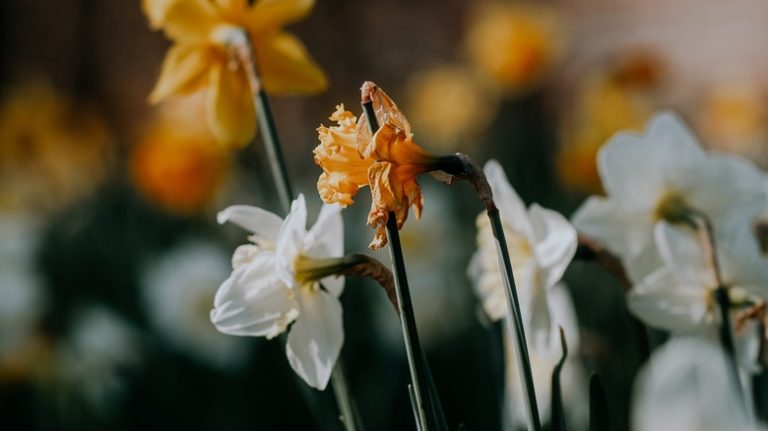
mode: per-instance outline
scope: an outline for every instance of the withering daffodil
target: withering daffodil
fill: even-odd
[[[293,34],[282,31],[282,27],[306,17],[315,3],[311,0],[260,0],[252,5],[246,0],[145,0],[144,9],[153,27],[162,29],[174,43],[166,55],[160,77],[149,99],[155,104],[173,95],[190,93],[202,88],[207,88],[207,110],[208,122],[215,136],[226,145],[241,146],[248,142],[255,132],[256,120],[248,78],[242,65],[231,56],[233,44],[243,43],[245,37],[252,47],[261,83],[267,91],[277,93],[315,93],[327,87],[325,75],[309,56],[303,44]]]
[[[353,203],[353,197],[360,188],[367,186],[371,188],[372,204],[368,217],[368,224],[377,229],[375,236],[369,247],[379,249],[387,243],[386,226],[390,213],[395,213],[398,229],[406,222],[409,209],[413,208],[418,219],[423,205],[423,197],[416,179],[417,175],[434,170],[437,159],[414,143],[410,125],[395,103],[381,90],[374,86],[371,97],[380,127],[372,136],[364,114],[359,120],[350,112],[345,110],[343,105],[339,105],[330,119],[337,122],[336,126],[318,128],[318,136],[320,143],[314,150],[315,161],[324,171],[318,181],[318,190],[324,202],[346,206]]]
[[[705,152],[683,123],[674,114],[664,113],[652,118],[644,135],[621,133],[611,139],[598,153],[598,169],[607,197],[590,197],[573,216],[573,222],[579,231],[602,242],[622,259],[633,281],[637,282],[661,266],[662,262],[653,241],[653,228],[659,222],[686,223],[693,214],[702,214],[711,220],[717,233],[734,225],[750,224],[765,205],[765,196],[761,188],[762,173],[749,161],[737,156]]]
[[[252,243],[238,247],[232,258],[233,272],[216,293],[211,319],[220,332],[233,335],[274,337],[290,329],[287,339],[286,352],[291,368],[311,386],[321,390],[325,389],[343,343],[342,310],[339,297],[343,289],[344,278],[333,276],[338,270],[339,259],[343,253],[343,226],[339,206],[324,205],[317,221],[310,231],[306,230],[307,211],[303,194],[292,203],[290,212],[284,220],[272,213],[256,207],[244,206],[231,206],[218,214],[219,223],[230,221],[250,231]]]

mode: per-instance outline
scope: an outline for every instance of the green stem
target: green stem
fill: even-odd
[[[447,430],[447,426],[438,396],[431,381],[429,367],[419,341],[413,306],[409,287],[395,213],[390,212],[386,226],[388,240],[395,278],[395,287],[400,313],[399,313],[411,379],[412,387],[411,393],[417,415],[418,429],[426,431],[437,429]],[[362,105],[367,117],[371,134],[375,134],[379,126],[372,102],[366,101]]]
[[[284,157],[280,140],[267,94],[264,90],[257,73],[257,65],[248,33],[243,30],[242,37],[234,42],[234,54],[243,67],[247,77],[254,107],[261,130],[260,134],[264,142],[274,180],[284,212],[289,213],[294,195]],[[331,376],[331,380],[338,407],[341,413],[344,426],[346,431],[355,431],[357,420],[353,414],[351,398],[343,374],[343,366],[339,357]]]
[[[520,379],[523,384],[523,393],[526,403],[529,430],[539,431],[542,429],[539,414],[521,310],[515,284],[511,262],[499,211],[494,202],[492,190],[482,170],[467,156],[461,153],[437,158],[434,168],[448,174],[448,178],[443,174],[432,172],[435,178],[450,185],[456,180],[468,180],[476,190],[479,198],[485,206],[496,242],[496,247],[507,303],[507,323],[514,336],[519,367]]]
[[[508,316],[507,321],[515,335],[517,360],[520,366],[518,367],[526,401],[526,409],[528,420],[529,430],[539,431],[542,429],[539,414],[524,327],[508,249],[498,208],[494,207],[488,209],[487,213],[490,220],[493,233],[496,240],[496,245],[499,264],[502,269],[501,273],[505,288],[505,295],[507,300]]]

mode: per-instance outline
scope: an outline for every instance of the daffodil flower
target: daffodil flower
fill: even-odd
[[[665,430],[688,431],[704,431],[727,430],[742,431],[759,429],[749,416],[742,403],[742,397],[733,381],[727,356],[718,345],[699,338],[674,338],[656,351],[639,374],[634,389],[631,428],[638,431]]]
[[[160,77],[150,97],[150,101],[157,103],[173,95],[191,93],[202,88],[207,88],[207,110],[208,122],[215,136],[225,144],[239,146],[248,142],[255,133],[256,120],[249,83],[243,65],[232,59],[230,47],[247,37],[253,49],[260,80],[267,91],[277,93],[315,93],[327,87],[325,75],[310,58],[301,42],[292,34],[282,31],[281,27],[302,19],[310,12],[314,4],[313,0],[260,0],[251,6],[247,0],[145,0],[144,8],[153,27],[162,29],[174,43],[166,55]]]
[[[620,133],[611,139],[598,153],[598,167],[606,197],[590,197],[573,216],[573,223],[579,231],[602,242],[612,251],[621,257],[632,280],[637,282],[661,266],[661,259],[653,241],[653,226],[663,220],[675,223],[684,222],[695,212],[706,216],[712,221],[717,233],[732,226],[749,223],[765,205],[765,196],[761,188],[761,173],[751,162],[737,156],[705,152],[680,120],[674,114],[664,113],[651,118],[645,134]]]
[[[324,205],[316,222],[310,230],[306,231],[307,211],[303,194],[292,203],[290,212],[284,220],[274,214],[259,208],[247,206],[231,206],[218,214],[219,223],[230,221],[250,231],[252,243],[238,247],[232,258],[233,272],[216,293],[211,319],[219,331],[232,335],[273,337],[288,331],[286,352],[291,368],[311,386],[321,390],[325,389],[343,343],[342,310],[339,297],[343,289],[343,278],[332,276],[338,268],[334,266],[343,253],[343,227],[339,206]]]
[[[353,203],[353,197],[361,187],[370,186],[372,203],[368,218],[368,224],[377,230],[370,247],[377,250],[387,244],[386,225],[390,212],[395,214],[398,228],[402,227],[408,216],[409,208],[413,208],[418,219],[423,206],[423,197],[416,178],[419,174],[433,170],[437,159],[413,142],[410,125],[392,100],[381,89],[375,88],[372,98],[380,128],[372,136],[364,117],[359,121],[351,112],[345,111],[343,105],[339,105],[330,119],[337,122],[336,126],[318,128],[319,145],[314,149],[315,161],[324,171],[318,181],[318,190],[324,202],[346,206]]]
[[[651,327],[668,330],[674,335],[698,334],[717,339],[718,320],[714,291],[718,286],[698,238],[666,222],[660,222],[654,230],[656,243],[664,265],[646,277],[632,288],[628,296],[628,304],[630,311]],[[757,241],[749,228],[734,229],[721,237],[722,241],[717,243],[721,278],[728,290],[731,301],[737,305],[752,302],[759,302],[768,296],[768,259],[760,254]],[[752,367],[758,350],[757,328],[751,322],[736,333],[737,352],[740,360],[746,367]]]
[[[552,342],[552,318],[547,304],[549,292],[560,280],[575,254],[577,243],[577,233],[565,217],[558,213],[534,204],[528,210],[509,182],[500,164],[493,159],[483,167],[504,224],[506,237],[523,316],[530,345],[536,350],[547,351]],[[490,223],[484,213],[477,217],[478,232],[477,237],[478,249],[472,260],[468,271],[487,314],[495,321],[506,315],[506,298]],[[555,337],[558,344],[560,337]]]

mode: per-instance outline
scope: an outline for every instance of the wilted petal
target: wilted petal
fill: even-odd
[[[274,255],[266,252],[261,254],[249,264],[238,268],[221,286],[217,292],[214,301],[214,308],[211,312],[211,320],[220,332],[233,335],[274,337],[285,331],[287,327],[298,315],[298,305],[294,298],[293,291],[274,275]]]
[[[272,241],[275,241],[283,223],[283,219],[273,213],[254,206],[240,205],[234,205],[226,208],[218,213],[217,220],[219,224],[223,224],[227,222],[232,222],[256,235]]]
[[[249,87],[243,72],[240,68],[233,70],[226,64],[216,64],[211,71],[207,99],[207,113],[209,125],[217,139],[225,144],[238,147],[247,144],[252,138],[256,129],[256,117]]]
[[[534,254],[546,278],[545,287],[553,287],[562,277],[575,254],[577,246],[577,235],[576,231],[566,218],[559,213],[542,207],[537,204],[533,204],[530,209],[530,222],[533,232]]]
[[[315,93],[325,90],[328,84],[324,73],[310,57],[301,41],[290,33],[281,32],[270,35],[267,39],[259,41],[256,45],[256,53],[260,74],[266,90],[275,93]]]
[[[286,349],[289,362],[296,373],[304,379],[308,385],[320,390],[325,389],[342,346],[344,338],[341,305],[335,297],[321,290],[304,291],[300,296],[301,306],[301,317],[293,326],[289,334]]]
[[[159,103],[167,97],[173,95],[190,93],[198,89],[205,84],[205,80],[214,57],[209,48],[203,45],[193,44],[176,44],[169,49],[164,60],[160,77],[149,97],[150,103]]]

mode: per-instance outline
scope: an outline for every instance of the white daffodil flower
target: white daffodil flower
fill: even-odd
[[[657,350],[639,374],[634,388],[632,418],[632,429],[636,431],[666,430],[685,431],[758,430],[743,405],[738,390],[734,384],[725,353],[716,344],[697,338],[674,338]]]
[[[499,162],[492,160],[485,165],[484,170],[501,216],[520,302],[529,342],[533,349],[546,351],[551,342],[552,320],[547,302],[548,291],[552,289],[561,278],[575,254],[577,243],[576,229],[559,213],[533,204],[528,210],[509,182]],[[477,217],[478,232],[477,237],[478,249],[472,259],[468,271],[485,310],[491,319],[498,320],[506,315],[506,299],[496,249],[495,240],[487,217],[485,213]]]
[[[247,206],[231,206],[218,214],[219,223],[231,221],[252,233],[252,244],[239,246],[232,257],[233,272],[216,293],[211,320],[219,331],[233,335],[274,337],[288,330],[288,326],[292,324],[287,339],[286,352],[291,367],[311,386],[321,390],[325,389],[343,343],[342,309],[338,298],[343,289],[343,278],[334,276],[334,259],[343,256],[343,226],[339,206],[324,205],[316,223],[310,230],[306,230],[307,211],[303,195],[298,196],[285,220],[272,213],[259,208]]]
[[[662,265],[653,241],[653,226],[660,220],[679,222],[692,209],[703,213],[712,221],[717,231],[741,224],[750,223],[765,206],[766,196],[761,186],[762,173],[749,161],[737,156],[705,152],[683,123],[673,113],[656,114],[650,121],[645,134],[619,133],[602,147],[598,155],[598,169],[607,197],[590,197],[573,216],[573,223],[579,231],[603,243],[612,251],[621,257],[632,280],[637,282]]]
[[[680,228],[662,221],[656,225],[654,234],[663,265],[634,286],[628,296],[629,310],[649,326],[671,331],[673,335],[684,334],[702,334],[717,339],[718,318],[714,293],[717,283],[701,244],[696,237]],[[761,255],[756,239],[749,228],[734,229],[719,237],[723,240],[717,243],[717,251],[722,281],[727,286],[732,303],[742,303],[748,301],[750,296],[767,297],[768,293],[768,258]],[[759,348],[758,332],[754,324],[746,324],[736,335],[737,348],[740,361],[747,367],[753,367]]]
[[[228,336],[217,331],[210,321],[210,307],[220,283],[229,276],[231,269],[228,257],[217,247],[210,243],[197,240],[182,243],[167,254],[153,261],[144,270],[141,278],[144,302],[150,321],[164,339],[175,348],[209,364],[222,368],[236,368],[245,362],[247,351],[247,343],[242,339]]]
[[[566,287],[562,284],[558,284],[549,290],[547,301],[548,313],[552,318],[549,341],[545,348],[529,349],[531,368],[535,385],[537,402],[541,416],[546,421],[551,418],[552,383],[553,370],[562,357],[562,349],[559,330],[563,329],[569,353],[560,375],[563,401],[568,423],[573,429],[582,429],[586,427],[588,393],[584,370],[578,358],[578,353],[580,340],[578,323],[572,301]],[[518,429],[527,427],[526,405],[520,380],[517,357],[512,336],[505,325],[506,388],[505,419],[509,424],[504,429]]]

